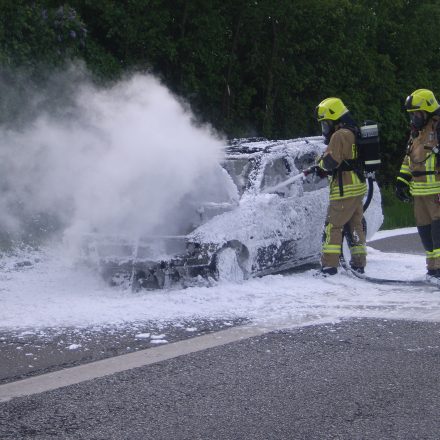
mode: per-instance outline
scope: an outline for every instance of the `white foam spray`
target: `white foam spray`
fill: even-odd
[[[31,123],[19,130],[0,129],[0,161],[1,167],[0,228],[20,230],[24,217],[43,212],[56,216],[70,234],[77,235],[93,231],[108,234],[141,235],[162,232],[177,232],[189,211],[194,212],[195,192],[198,199],[226,199],[225,188],[218,182],[225,177],[219,166],[225,142],[208,127],[194,124],[192,114],[154,77],[146,75],[135,75],[107,89],[100,89],[86,82],[79,85],[73,98],[73,104],[68,112],[42,112]],[[10,207],[20,205],[19,215]]]

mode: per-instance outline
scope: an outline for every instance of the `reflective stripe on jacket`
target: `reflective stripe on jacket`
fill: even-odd
[[[411,195],[416,196],[431,195],[440,193],[440,167],[439,160],[436,155],[431,150],[438,145],[438,140],[437,127],[439,123],[439,116],[434,116],[428,120],[424,128],[421,130],[416,138],[411,138],[408,144],[408,149],[400,169],[399,175],[397,179],[409,184]]]
[[[330,180],[330,200],[338,200],[350,197],[360,196],[365,194],[367,190],[367,186],[365,180],[361,180],[355,171],[342,171],[337,169],[347,161],[357,159],[357,149],[355,143],[355,135],[350,129],[341,128],[332,135],[328,146],[319,165],[325,169],[324,163],[326,155],[330,155],[337,165],[333,170],[326,170],[334,172]],[[339,179],[338,173],[341,173],[341,179]],[[340,182],[342,186],[342,192],[340,188]]]

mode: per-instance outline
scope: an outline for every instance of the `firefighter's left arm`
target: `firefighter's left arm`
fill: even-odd
[[[319,166],[323,169],[330,172],[337,168],[339,166],[339,162],[338,162],[332,157],[331,153],[326,153],[319,162]]]

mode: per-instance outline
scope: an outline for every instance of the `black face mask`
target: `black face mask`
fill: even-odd
[[[416,111],[414,112],[410,112],[410,122],[412,127],[417,130],[421,130],[425,125],[427,120],[427,116],[426,112],[422,111]]]
[[[323,120],[325,121],[321,121],[321,126],[322,134],[325,139],[324,143],[325,143],[327,146],[330,141],[331,136],[334,132],[334,125],[333,121],[327,120]]]

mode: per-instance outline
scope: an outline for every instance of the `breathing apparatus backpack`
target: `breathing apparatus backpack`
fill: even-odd
[[[370,120],[365,120],[359,128],[359,133],[356,140],[356,146],[357,144],[359,158],[363,165],[363,169],[368,173],[377,171],[381,167],[380,150],[380,144],[378,123]]]
[[[357,150],[357,158],[344,161],[338,168],[333,171],[333,179],[338,180],[339,191],[341,198],[344,194],[342,172],[347,171],[353,171],[358,177],[362,181],[368,180],[369,186],[369,198],[371,198],[372,190],[372,183],[374,172],[380,168],[381,163],[380,154],[379,131],[377,122],[366,120],[357,128],[346,127],[355,134],[355,142]]]

